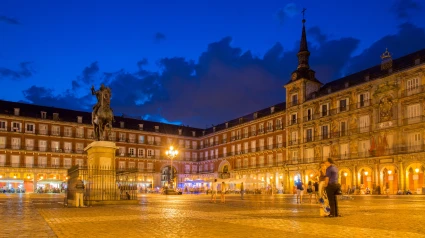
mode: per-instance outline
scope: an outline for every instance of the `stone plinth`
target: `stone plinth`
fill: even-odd
[[[95,141],[91,143],[83,150],[88,152],[87,153],[88,161],[88,165],[89,167],[98,166],[108,168],[111,170],[115,170],[115,155],[117,148],[117,147],[114,142],[104,141]]]

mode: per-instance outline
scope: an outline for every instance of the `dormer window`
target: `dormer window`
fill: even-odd
[[[53,113],[53,120],[59,120],[59,113]]]
[[[365,77],[365,81],[369,81],[370,77],[371,76],[367,75]]]
[[[225,123],[225,128],[228,128],[228,122]]]
[[[258,118],[258,113],[256,111],[253,115],[253,118],[256,119]]]
[[[181,137],[182,133],[182,129],[178,129],[178,133]]]
[[[243,118],[239,118],[239,123],[243,123]]]
[[[348,88],[349,87],[349,83],[347,82],[345,82],[345,88]]]
[[[328,88],[327,91],[329,94],[332,92],[331,88]]]
[[[45,111],[41,111],[41,119],[46,119],[47,115],[47,113]]]
[[[143,130],[143,124],[139,124],[139,130]]]
[[[77,116],[77,123],[82,123],[82,116]]]
[[[155,132],[159,132],[159,126],[155,126]]]
[[[192,136],[195,137],[196,135],[196,131],[192,131]]]
[[[274,106],[270,108],[270,111],[272,115],[275,111],[275,107]]]
[[[203,136],[205,136],[205,131],[202,132]]]
[[[14,114],[15,116],[19,116],[20,114],[20,108],[14,108]]]
[[[213,130],[213,132],[216,132],[216,127],[214,125]]]
[[[420,58],[416,58],[418,59],[415,59],[415,65],[419,65],[420,63]]]

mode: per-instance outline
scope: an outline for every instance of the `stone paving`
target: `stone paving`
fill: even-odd
[[[268,196],[262,195],[247,195],[243,201],[236,195],[226,196],[226,204],[209,202],[209,195],[187,195],[177,196],[149,195],[140,197],[140,205],[115,205],[84,208],[66,208],[62,206],[63,197],[44,195],[2,195],[0,197],[0,211],[3,219],[0,225],[0,237],[142,237],[329,237],[425,237],[425,196],[393,196],[389,198],[382,196],[355,196],[353,200],[339,200],[342,217],[334,218],[320,218],[318,205],[309,203],[297,204],[293,196],[283,195]]]

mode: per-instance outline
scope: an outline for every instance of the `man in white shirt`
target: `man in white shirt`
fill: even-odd
[[[211,191],[212,189],[211,202],[215,201],[213,202],[216,203],[217,189],[217,179],[215,179],[213,183],[212,181]]]

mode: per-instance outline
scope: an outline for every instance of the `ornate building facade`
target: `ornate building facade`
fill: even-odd
[[[383,54],[381,64],[323,85],[315,76],[315,72],[310,67],[304,19],[297,67],[288,83],[284,85],[287,101],[205,130],[122,117],[116,117],[112,132],[106,139],[117,143],[116,167],[138,170],[137,183],[140,188],[161,187],[170,180],[171,161],[164,154],[171,144],[179,150],[179,156],[173,161],[178,187],[195,186],[208,188],[213,178],[250,178],[244,188],[251,189],[272,186],[286,193],[291,193],[295,178],[308,182],[317,170],[319,162],[329,157],[334,158],[340,170],[340,181],[344,189],[366,187],[372,189],[378,186],[389,187],[391,193],[409,189],[413,192],[421,193],[424,186],[425,154],[424,148],[425,126],[425,75],[425,49],[394,60],[388,51]],[[87,159],[84,148],[93,141],[93,131],[90,121],[90,113],[4,101],[0,101],[0,188],[24,189],[28,192],[60,188],[67,179],[67,169],[75,165],[86,165]]]

